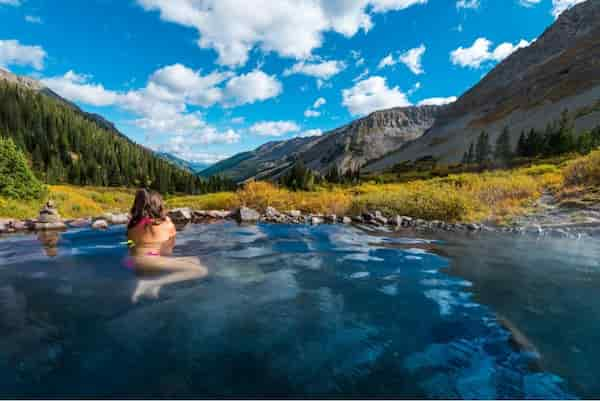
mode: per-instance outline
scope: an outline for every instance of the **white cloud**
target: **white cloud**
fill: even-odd
[[[323,131],[320,129],[310,129],[300,133],[298,136],[301,137],[305,138],[310,137],[315,137],[323,135]]]
[[[553,6],[552,10],[552,14],[556,19],[563,12],[572,7],[576,5],[585,1],[587,0],[552,0],[552,4]]]
[[[166,89],[165,96],[171,96],[177,99],[185,100],[187,103],[205,107],[211,106],[221,101],[223,97],[222,90],[217,86],[227,79],[231,77],[232,73],[214,72],[207,75],[203,76],[198,72],[190,69],[180,64],[169,65],[154,72],[150,78],[150,82],[154,85],[154,88],[159,90]]]
[[[540,1],[542,0],[519,0],[519,4],[525,7],[532,7],[542,2]]]
[[[295,64],[290,68],[286,69],[283,74],[285,76],[296,74],[301,74],[317,78],[317,84],[319,88],[323,85],[323,83],[339,73],[346,68],[345,64],[342,61],[331,60],[327,61],[313,63],[309,63],[302,61]]]
[[[317,109],[322,106],[326,104],[327,102],[325,98],[321,97],[320,97],[314,102],[313,107],[315,109]]]
[[[264,121],[256,123],[250,127],[250,132],[262,136],[268,136],[279,137],[289,133],[300,132],[300,128],[296,123],[292,121]]]
[[[40,17],[31,15],[27,15],[23,18],[25,18],[25,21],[30,23],[37,24],[42,24],[42,20]]]
[[[61,76],[51,77],[40,80],[43,84],[62,96],[69,100],[89,104],[95,106],[106,106],[115,104],[119,95],[112,91],[106,90],[102,85],[98,84],[88,83],[90,76],[80,75],[71,70]]]
[[[20,0],[0,0],[0,5],[18,6],[22,5],[21,4]]]
[[[362,80],[367,76],[368,76],[370,72],[368,68],[367,68],[357,76],[351,80],[353,81],[351,82],[357,82]]]
[[[276,97],[282,93],[283,89],[282,85],[274,75],[269,75],[261,70],[256,69],[246,74],[237,76],[228,81],[225,88],[225,96],[230,105],[236,105],[249,104],[265,100]]]
[[[507,42],[498,45],[495,49],[491,50],[492,42],[485,38],[478,38],[471,47],[466,48],[460,47],[451,52],[451,60],[453,64],[463,67],[475,68],[479,68],[485,63],[490,61],[495,62],[501,61],[518,49],[529,46],[530,42],[522,40],[515,45]]]
[[[231,123],[234,124],[243,124],[245,121],[245,117],[235,117],[231,119]]]
[[[382,69],[386,67],[395,65],[397,62],[394,58],[392,54],[391,53],[384,57],[378,64],[378,69]]]
[[[304,113],[304,116],[308,118],[315,117],[319,117],[322,113],[316,110],[327,103],[326,99],[322,97],[317,98],[312,106],[312,110],[311,108],[307,109]]]
[[[40,70],[44,68],[44,61],[47,55],[43,48],[40,46],[21,45],[18,40],[0,40],[0,66],[16,65],[23,66],[31,66],[37,70]]]
[[[419,102],[417,106],[438,105],[444,105],[452,103],[456,101],[458,97],[454,96],[453,96],[445,98],[441,97],[437,97],[425,99]]]
[[[419,75],[424,73],[422,66],[422,58],[426,50],[426,46],[422,43],[419,47],[411,49],[400,55],[399,61],[407,66],[414,74]]]
[[[405,94],[397,87],[389,88],[384,77],[374,76],[357,83],[351,88],[342,91],[343,105],[348,108],[351,114],[356,116],[361,115],[365,115],[377,110],[395,107],[409,106],[410,104]]]
[[[161,19],[195,29],[199,32],[198,47],[214,49],[218,55],[218,63],[230,66],[240,66],[247,63],[249,52],[257,47],[265,53],[274,52],[281,56],[299,59],[308,59],[314,50],[322,46],[324,32],[333,31],[352,38],[360,29],[366,32],[373,27],[372,14],[404,9],[413,5],[427,3],[427,0],[280,0],[254,0],[250,7],[246,0],[136,0],[146,11],[159,11]]]
[[[114,106],[131,113],[137,117],[129,122],[143,130],[148,134],[167,134],[186,138],[188,145],[231,144],[240,141],[240,135],[232,129],[221,132],[215,127],[207,123],[200,112],[188,112],[187,104],[200,105],[210,105],[223,98],[222,89],[217,86],[229,77],[231,73],[221,73],[215,72],[204,76],[182,65],[176,64],[156,70],[150,77],[146,86],[142,88],[125,92],[112,91],[105,88],[100,84],[90,82],[91,77],[69,71],[65,75],[42,79],[42,83],[69,100],[97,106]],[[239,99],[233,90],[230,95],[233,100],[243,103],[250,99],[246,98]]]
[[[478,9],[480,6],[480,1],[478,0],[458,0],[456,3],[456,8],[459,9]]]
[[[419,47],[408,50],[400,55],[396,58],[394,57],[393,53],[388,54],[388,55],[379,61],[377,69],[384,69],[382,68],[393,66],[399,63],[406,65],[414,74],[419,75],[424,73],[422,65],[422,58],[426,50],[426,46],[422,43]]]

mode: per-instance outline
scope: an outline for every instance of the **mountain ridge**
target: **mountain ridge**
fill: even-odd
[[[256,178],[276,178],[297,160],[302,160],[309,167],[322,173],[333,167],[343,170],[360,167],[369,172],[380,172],[390,169],[397,163],[431,156],[445,163],[457,163],[482,130],[488,131],[493,142],[505,127],[510,129],[512,145],[515,146],[520,132],[532,129],[543,130],[548,123],[558,120],[563,110],[568,109],[577,116],[575,126],[579,130],[592,128],[600,122],[600,107],[595,106],[600,99],[600,0],[588,0],[567,10],[534,41],[528,47],[519,49],[497,65],[476,84],[459,97],[456,102],[438,108],[420,123],[419,129],[411,130],[401,124],[380,125],[377,130],[361,130],[361,122],[390,111],[410,110],[415,114],[427,106],[381,110],[329,132],[319,138],[303,142],[297,138],[265,144],[256,149],[225,160],[206,170],[203,175],[214,173],[224,174],[241,181]],[[387,130],[400,140],[386,147],[379,147],[377,134]],[[320,154],[331,161],[322,163],[315,160],[315,155]],[[583,116],[581,110],[592,109]],[[336,136],[344,138],[336,143]],[[374,146],[378,152],[370,152]],[[283,154],[282,150],[287,150],[289,154]]]

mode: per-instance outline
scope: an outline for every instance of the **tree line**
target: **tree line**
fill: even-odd
[[[462,164],[476,164],[484,167],[494,162],[508,164],[515,158],[533,158],[541,156],[549,157],[574,152],[586,154],[595,148],[600,146],[600,125],[590,131],[585,131],[576,136],[573,119],[566,109],[558,121],[548,124],[543,132],[532,129],[527,132],[522,131],[515,147],[511,144],[511,134],[506,126],[497,139],[494,147],[492,147],[488,133],[483,131],[475,142],[471,143],[462,160]]]
[[[102,127],[85,115],[61,101],[9,82],[0,82],[0,137],[11,138],[19,149],[24,151],[30,160],[35,174],[46,183],[53,184],[67,183],[77,185],[145,187],[165,193],[190,193],[194,194],[234,189],[234,184],[229,180],[219,177],[203,180],[197,176],[157,156],[149,149],[135,143],[117,132]]]
[[[299,160],[284,174],[279,178],[278,183],[282,186],[295,191],[301,190],[308,191],[312,191],[317,185],[332,184],[358,184],[360,181],[360,168],[348,169],[342,173],[335,165],[324,175],[314,171],[304,165],[303,160]]]

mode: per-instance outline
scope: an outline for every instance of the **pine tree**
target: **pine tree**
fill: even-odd
[[[500,161],[504,163],[509,163],[513,156],[512,147],[510,141],[510,134],[508,128],[509,127],[505,127],[500,135],[497,139],[494,154],[495,159]]]
[[[478,139],[475,151],[475,162],[482,166],[488,162],[491,156],[492,151],[489,139],[489,135],[484,131],[482,131]]]

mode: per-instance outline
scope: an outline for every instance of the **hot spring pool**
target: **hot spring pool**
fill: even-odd
[[[559,398],[600,396],[600,371],[595,367],[600,354],[597,337],[600,327],[600,244],[591,241],[551,240],[488,236],[441,238],[414,238],[374,235],[349,226],[299,226],[277,225],[239,226],[233,223],[189,226],[179,233],[174,255],[199,257],[210,270],[209,278],[178,283],[161,288],[157,298],[150,296],[131,301],[139,279],[122,263],[127,254],[124,227],[106,231],[76,230],[54,236],[16,236],[0,238],[0,388],[2,397],[326,397]]]

